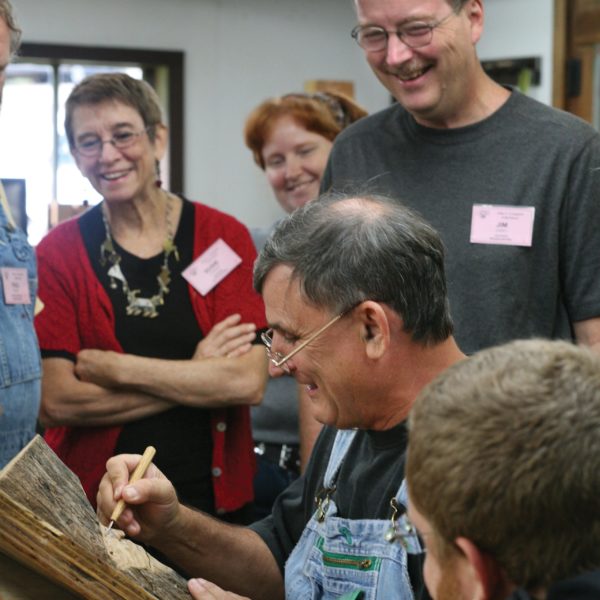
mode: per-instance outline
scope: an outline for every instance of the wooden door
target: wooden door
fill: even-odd
[[[569,0],[566,4],[566,39],[567,67],[565,86],[565,102],[564,107],[569,111],[594,124],[594,111],[599,99],[594,97],[597,92],[600,57],[600,0]],[[596,114],[596,126],[598,119]]]

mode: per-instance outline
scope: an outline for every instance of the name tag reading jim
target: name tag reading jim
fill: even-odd
[[[4,300],[7,305],[25,304],[27,305],[31,304],[31,299],[29,286],[28,273],[26,268],[13,268],[5,267],[0,269],[4,294]]]
[[[182,273],[183,277],[203,296],[207,294],[242,262],[241,257],[234,252],[226,242],[219,238],[202,254],[187,267]]]
[[[496,205],[474,204],[472,210],[472,217],[470,237],[470,243],[506,245],[532,247],[532,241],[535,212],[535,207],[529,207]]]

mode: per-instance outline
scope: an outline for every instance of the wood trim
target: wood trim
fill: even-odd
[[[84,62],[88,61],[119,64],[138,64],[147,69],[158,66],[167,66],[169,70],[169,83],[168,116],[170,136],[169,190],[184,192],[184,163],[183,159],[184,133],[184,53],[180,51],[86,46],[36,43],[22,43],[18,56],[22,59],[40,59],[65,62]]]
[[[574,0],[571,6],[571,14],[570,33],[572,45],[577,46],[581,46],[597,44],[600,39],[600,0]]]
[[[580,93],[577,97],[569,98],[566,103],[567,110],[579,116],[590,123],[593,123],[593,80],[589,77],[582,76]],[[573,54],[573,58],[578,58],[581,62],[581,70],[582,74],[593,73],[595,58],[596,54],[594,45],[576,46]]]
[[[568,0],[554,0],[554,22],[553,45],[553,91],[552,102],[554,107],[562,109],[566,109],[566,73],[567,51],[567,33],[568,29],[567,12],[567,4]]]

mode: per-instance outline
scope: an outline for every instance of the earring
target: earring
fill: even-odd
[[[156,175],[155,185],[157,188],[161,188],[162,186],[161,174],[160,169],[160,163],[157,159],[155,165],[155,177]]]

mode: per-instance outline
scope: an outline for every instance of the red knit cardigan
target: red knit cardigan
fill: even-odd
[[[115,336],[114,315],[109,297],[95,275],[84,245],[77,218],[60,225],[49,233],[38,246],[39,296],[46,306],[34,321],[42,350],[65,351],[75,356],[79,350],[89,348],[124,352]],[[256,252],[247,229],[231,216],[199,203],[194,203],[195,212],[194,233],[194,257],[198,256],[218,238],[223,239],[244,261],[204,297],[188,285],[195,316],[204,335],[217,323],[234,312],[241,313],[243,322],[254,322],[259,329],[266,326],[263,301],[252,287],[252,270]],[[216,509],[219,514],[237,509],[253,499],[252,485],[255,464],[248,406],[238,406],[225,409],[211,409],[211,429],[213,440],[212,473]],[[95,506],[99,482],[105,471],[105,463],[113,454],[122,426],[106,426],[76,427],[62,426],[46,429],[45,440],[65,464],[78,476],[91,503]]]

